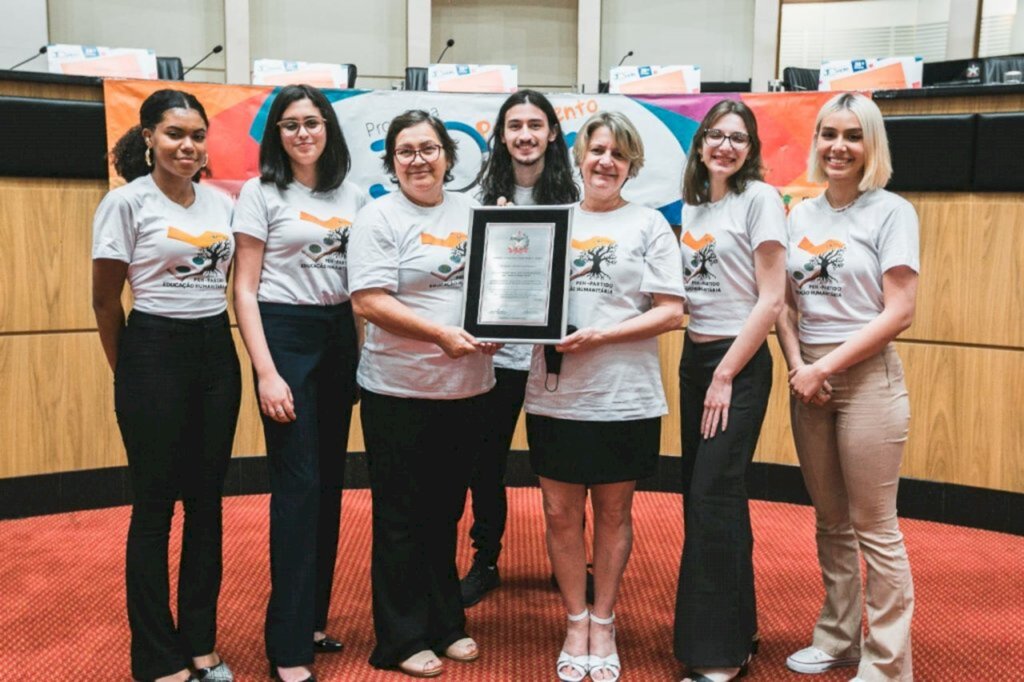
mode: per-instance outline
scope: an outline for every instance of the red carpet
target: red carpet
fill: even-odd
[[[130,680],[123,584],[123,545],[130,510],[120,508],[0,522],[0,680]],[[914,626],[916,680],[1003,680],[1024,678],[1024,538],[913,520],[902,520],[915,577],[917,605]],[[470,633],[479,641],[484,655],[475,664],[446,663],[442,681],[554,680],[554,662],[564,633],[561,603],[549,580],[538,489],[510,489],[510,517],[502,566],[503,586],[468,612]],[[812,511],[800,506],[755,501],[753,510],[762,648],[747,680],[845,681],[853,674],[848,670],[812,677],[790,673],[783,665],[787,654],[808,644],[822,591],[814,553]],[[681,528],[679,496],[660,493],[638,493],[635,508],[636,540],[618,608],[624,680],[679,680],[682,671],[671,655],[672,622]],[[240,681],[266,679],[261,625],[268,590],[267,497],[251,496],[225,499],[225,580],[221,601],[219,649]],[[319,657],[316,672],[320,681],[409,680],[400,674],[374,670],[366,662],[373,641],[369,601],[370,496],[367,490],[346,491],[336,587],[329,631],[347,643],[343,654]],[[469,542],[462,543],[459,560],[464,571],[469,558]]]

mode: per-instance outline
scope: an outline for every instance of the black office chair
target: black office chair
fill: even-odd
[[[783,70],[783,83],[786,91],[814,91],[818,90],[820,70],[814,69],[795,67],[785,67]]]
[[[427,91],[427,79],[428,71],[427,67],[407,67],[405,78],[405,89],[415,91]]]
[[[1007,55],[1005,56],[991,57],[984,59],[984,77],[983,82],[987,84],[993,84],[1002,83],[1004,74],[1009,71],[1013,71],[1024,72],[1024,55]]]
[[[180,81],[184,80],[183,67],[182,60],[178,57],[157,57],[157,75],[160,80],[176,81]]]
[[[358,70],[356,64],[342,64],[342,66],[346,67],[348,76],[347,83],[347,88],[351,89],[355,87],[357,75]]]

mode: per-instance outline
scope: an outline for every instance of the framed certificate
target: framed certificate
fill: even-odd
[[[468,240],[464,294],[463,327],[479,340],[506,343],[554,344],[560,341],[566,333],[569,268],[569,248],[572,213],[572,206],[525,207],[477,207],[473,209]]]

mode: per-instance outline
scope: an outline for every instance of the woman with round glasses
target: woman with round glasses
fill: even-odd
[[[222,575],[222,494],[239,411],[241,375],[226,308],[227,277],[232,257],[231,204],[227,196],[200,183],[200,172],[207,164],[208,117],[201,103],[190,93],[166,89],[154,92],[140,105],[139,122],[118,141],[112,153],[115,169],[128,183],[108,193],[96,210],[93,228],[93,303],[101,345],[114,374],[116,415],[127,455],[133,498],[126,553],[126,599],[131,638],[131,676],[139,681],[176,682],[201,678],[211,682],[230,682],[233,673],[216,653],[217,607]],[[168,541],[177,498],[183,502],[184,518],[175,620],[170,608]],[[121,295],[127,281],[134,302],[126,324]]]
[[[442,673],[441,655],[457,661],[474,661],[479,655],[477,644],[467,635],[455,561],[456,527],[463,510],[474,456],[480,445],[481,402],[495,382],[490,355],[497,349],[493,344],[483,344],[459,327],[471,198],[444,190],[456,160],[456,146],[440,120],[424,111],[411,110],[391,121],[385,141],[384,168],[398,184],[398,190],[373,202],[360,212],[352,232],[350,286],[355,311],[370,322],[358,372],[362,396],[361,416],[373,503],[372,591],[376,644],[369,662],[378,668],[397,668],[411,676],[432,677]]]
[[[260,147],[260,175],[244,184],[232,219],[237,245],[234,304],[240,330],[251,360],[266,442],[271,493],[270,506],[271,591],[265,623],[266,650],[273,678],[290,682],[313,679],[309,669],[315,654],[339,652],[343,644],[325,634],[333,580],[339,532],[341,494],[358,356],[357,335],[347,288],[349,230],[359,209],[366,203],[366,194],[346,179],[351,159],[334,110],[319,89],[304,85],[284,86],[272,103]]]
[[[681,249],[690,316],[680,366],[682,472],[685,536],[677,591],[674,655],[689,668],[687,681],[722,682],[744,675],[751,652],[756,650],[757,625],[752,554],[753,544],[745,479],[765,415],[772,382],[772,362],[766,338],[784,302],[786,236],[783,204],[777,191],[762,181],[761,145],[753,112],[740,101],[724,100],[712,107],[695,133],[684,175]]]
[[[892,341],[911,325],[915,311],[919,264],[919,221],[911,203],[883,189],[893,173],[884,122],[876,103],[861,95],[845,93],[830,99],[818,113],[808,166],[809,180],[829,183],[824,194],[795,206],[789,221],[789,292],[786,311],[778,320],[778,337],[789,367],[792,425],[801,472],[815,508],[817,550],[826,594],[809,646],[788,656],[787,667],[799,673],[820,673],[835,667],[857,666],[856,681],[912,680],[911,629],[914,595],[910,566],[899,525],[896,506],[900,467],[909,427],[909,402],[901,362]],[[861,555],[866,562],[866,591],[862,597]],[[863,603],[867,603],[867,632],[862,628]]]
[[[660,376],[657,335],[679,328],[683,319],[683,287],[678,248],[668,223],[658,211],[626,201],[621,191],[626,182],[637,175],[644,163],[643,139],[628,118],[617,112],[598,112],[583,124],[572,151],[583,180],[583,201],[576,207],[572,228],[573,269],[569,294],[569,321],[578,328],[554,348],[564,354],[559,373],[547,365],[547,354],[538,346],[534,352],[525,401],[531,463],[540,480],[544,503],[548,553],[567,613],[566,636],[555,666],[559,680],[577,682],[588,676],[594,682],[613,682],[620,677],[622,664],[616,647],[614,610],[633,540],[631,509],[637,480],[656,473],[662,415],[668,412]],[[586,551],[583,525],[588,489],[593,507],[594,604],[588,612],[586,597]]]

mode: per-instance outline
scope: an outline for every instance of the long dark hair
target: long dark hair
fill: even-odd
[[[499,110],[493,133],[489,141],[490,152],[489,157],[478,178],[482,193],[482,204],[495,205],[500,196],[511,200],[515,195],[515,180],[513,160],[503,139],[507,113],[512,107],[523,104],[535,105],[545,114],[550,130],[556,133],[555,140],[549,143],[545,152],[543,170],[533,190],[534,200],[541,205],[576,203],[579,199],[579,190],[573,179],[568,148],[564,138],[553,106],[544,95],[533,90],[522,89],[507,98]]]
[[[735,114],[742,119],[750,137],[750,145],[746,160],[742,167],[727,180],[727,184],[734,193],[740,194],[745,190],[749,182],[763,180],[763,164],[761,156],[761,144],[758,133],[756,117],[748,106],[739,100],[724,99],[713,106],[703,119],[693,137],[685,169],[682,192],[685,204],[695,206],[710,202],[710,190],[708,170],[700,157],[700,150],[704,142],[704,136],[714,123],[727,114]]]
[[[329,192],[341,186],[351,167],[350,154],[335,111],[321,91],[313,86],[301,84],[285,86],[277,93],[269,111],[260,147],[260,177],[263,182],[272,183],[284,191],[294,180],[291,162],[283,147],[278,123],[289,105],[307,98],[316,106],[325,122],[326,140],[324,149],[316,164],[317,176],[314,192]]]
[[[451,137],[442,121],[438,118],[423,110],[408,110],[393,119],[389,125],[385,140],[385,154],[382,160],[385,170],[393,181],[397,182],[397,175],[395,171],[395,161],[396,141],[399,133],[406,129],[422,123],[428,123],[433,129],[444,152],[447,164],[443,181],[448,184],[453,178],[451,171],[457,161],[457,144]]]
[[[116,172],[129,182],[151,173],[153,169],[144,161],[147,147],[142,134],[143,130],[154,130],[162,120],[166,111],[178,108],[197,111],[208,127],[209,121],[203,106],[195,96],[188,92],[170,89],[162,89],[152,93],[143,101],[139,113],[140,123],[127,131],[116,143],[111,153]],[[201,169],[191,179],[197,183],[205,169]]]

